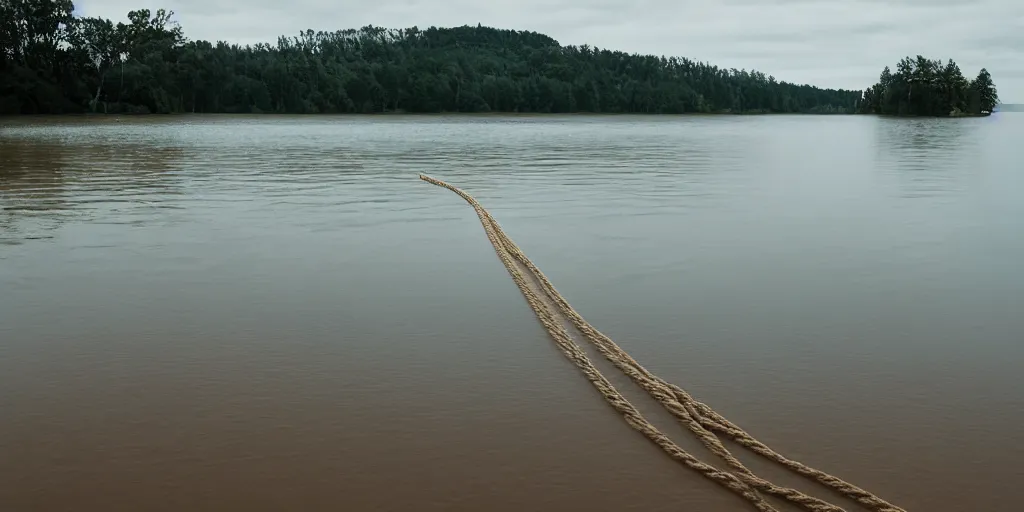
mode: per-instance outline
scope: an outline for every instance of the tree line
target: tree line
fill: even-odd
[[[894,74],[887,65],[882,72],[878,83],[864,91],[861,112],[903,116],[946,116],[975,115],[992,111],[999,102],[996,88],[988,71],[983,67],[975,79],[969,81],[964,77],[958,65],[951,59],[944,63],[940,60],[931,60],[919,55],[914,59],[906,57],[897,64]]]
[[[550,37],[534,32],[477,27],[386,29],[372,26],[333,32],[304,31],[295,37],[279,37],[275,44],[240,45],[188,40],[170,11],[131,10],[124,21],[75,16],[72,0],[0,0],[0,114],[73,113],[359,113],[382,112],[521,112],[684,113],[695,112],[764,113],[888,113],[892,104],[900,114],[898,79],[865,96],[861,91],[826,89],[780,81],[762,72],[721,68],[684,58],[631,54],[583,45],[563,46]],[[915,82],[913,100],[905,110],[910,113],[918,105],[919,87]]]

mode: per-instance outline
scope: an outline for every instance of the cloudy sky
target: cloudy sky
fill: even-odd
[[[991,72],[1003,102],[1024,102],[1024,0],[345,0],[75,0],[78,14],[123,20],[129,10],[143,8],[173,10],[189,38],[248,43],[276,40],[278,35],[293,35],[308,28],[327,31],[371,25],[395,28],[476,24],[541,32],[565,44],[583,44],[631,52],[683,56],[721,66],[759,70],[783,80],[836,88],[861,89],[874,83],[884,65],[893,66],[901,56],[922,54],[930,58],[955,59],[969,79],[983,66]]]

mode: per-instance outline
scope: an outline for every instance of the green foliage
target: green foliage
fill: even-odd
[[[760,72],[722,68],[683,58],[630,54],[587,46],[565,46],[539,33],[479,27],[385,29],[373,26],[333,32],[304,31],[296,37],[279,37],[276,43],[245,46],[186,40],[171,11],[129,11],[126,22],[74,16],[71,0],[0,0],[0,113],[126,112],[325,113],[360,112],[541,112],[674,113],[701,112],[764,113],[797,112],[831,114],[862,112],[945,115],[952,110],[989,110],[998,100],[987,71],[968,84],[954,64],[904,59],[894,75],[886,71],[881,82],[862,95],[859,91],[833,90],[782,82]]]
[[[905,56],[897,65],[897,71],[893,74],[887,66],[881,74],[878,83],[864,91],[864,100],[861,105],[861,112],[903,116],[952,116],[990,112],[998,102],[996,90],[989,73],[983,68],[977,78],[970,82],[964,78],[959,67],[951,60],[944,64],[941,60],[933,61],[918,55],[915,60]]]

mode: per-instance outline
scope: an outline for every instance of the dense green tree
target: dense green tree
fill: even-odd
[[[76,74],[80,67],[70,60],[66,43],[75,21],[72,15],[73,6],[70,0],[0,0],[0,112],[36,111],[55,112],[73,111],[81,107],[67,98],[76,96]]]
[[[548,36],[532,32],[477,27],[387,29],[373,26],[333,32],[304,31],[295,37],[279,37],[275,43],[244,46],[186,39],[170,11],[131,10],[124,22],[74,16],[71,0],[0,0],[0,113],[123,112],[333,113],[350,112],[558,112],[659,113],[712,112],[757,113],[782,112],[832,113],[881,112],[892,107],[903,112],[934,111],[953,103],[961,107],[994,105],[995,91],[986,72],[967,88],[954,64],[943,67],[924,59],[902,62],[897,72],[862,95],[860,91],[832,90],[788,83],[756,71],[725,69],[683,58],[630,54],[587,46],[563,46]]]
[[[982,111],[987,111],[991,112],[999,102],[998,95],[990,74],[985,68],[982,68],[976,78],[969,85],[969,96],[971,99],[972,108],[976,107]]]
[[[990,112],[998,102],[995,87],[988,72],[983,68],[975,80],[968,82],[955,62],[950,60],[944,64],[940,61],[933,61],[920,56],[913,59],[907,56],[897,64],[895,74],[887,66],[881,74],[878,83],[864,91],[861,112],[905,116],[946,116]]]
[[[170,12],[139,10],[128,13],[127,23],[94,18],[74,18],[70,0],[0,0],[0,72],[0,113],[111,112],[441,112],[629,112],[662,113],[705,112],[787,112],[852,113],[861,99],[858,91],[828,90],[783,82],[759,72],[721,68],[681,58],[666,58],[604,50],[588,46],[563,46],[543,34],[480,27],[386,29],[372,26],[334,32],[304,31],[294,38],[280,37],[275,44],[244,46],[186,40]]]

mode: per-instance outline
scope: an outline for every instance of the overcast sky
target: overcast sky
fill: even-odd
[[[760,70],[782,80],[835,88],[862,89],[876,82],[882,67],[895,64],[902,56],[921,54],[934,59],[954,59],[969,79],[983,66],[991,72],[1003,102],[1024,102],[1024,0],[513,0],[123,0],[75,0],[78,14],[124,20],[128,10],[142,8],[174,10],[188,38],[242,43],[275,42],[278,35],[293,35],[308,28],[328,31],[372,25],[390,28],[477,25],[542,32],[564,44],[583,44],[631,52],[683,56],[721,66]]]

